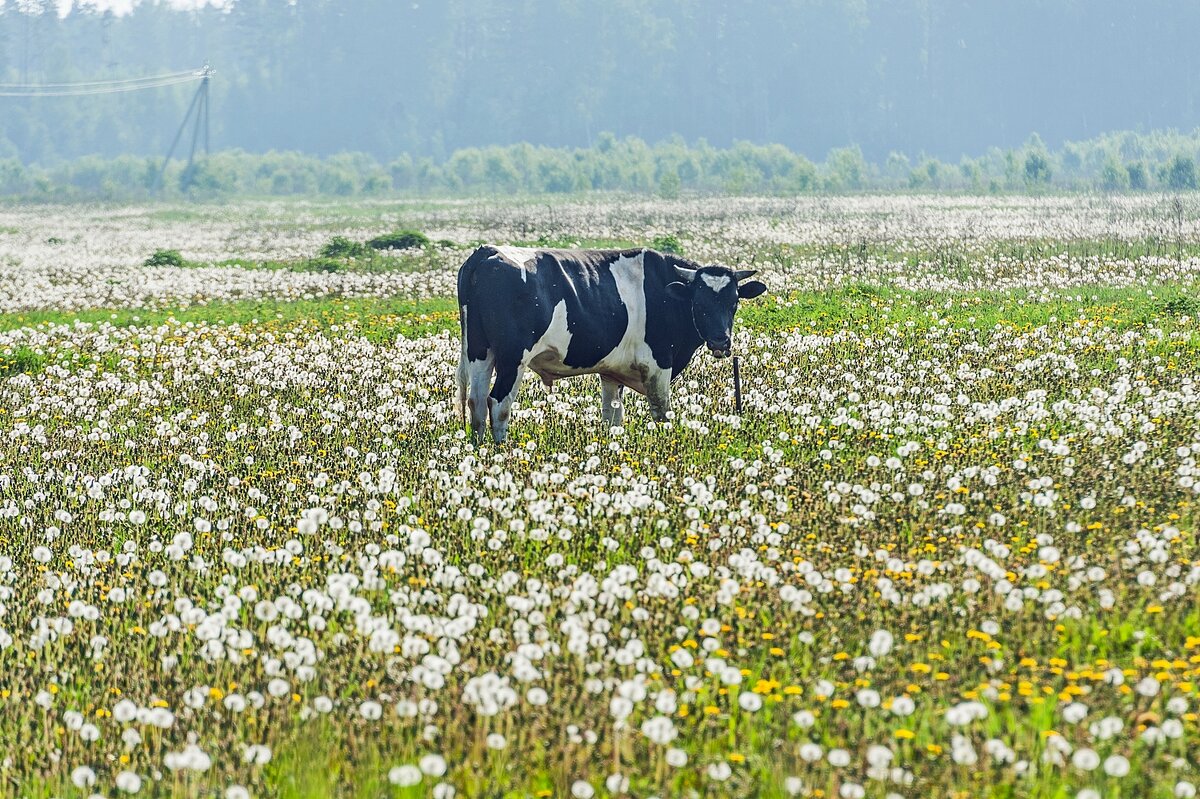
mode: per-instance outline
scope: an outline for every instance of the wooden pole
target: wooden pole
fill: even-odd
[[[741,381],[740,378],[740,356],[734,356],[732,360],[733,364],[734,389],[735,397],[735,407],[737,415],[741,415],[742,411]]]

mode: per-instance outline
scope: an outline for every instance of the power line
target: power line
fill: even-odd
[[[134,78],[110,79],[56,83],[30,84],[0,83],[0,90],[29,90],[78,88],[135,83],[177,78],[188,76],[201,77],[201,70],[186,70],[157,75]]]
[[[12,84],[0,84],[0,97],[70,97],[120,93],[171,86],[203,80],[204,74],[201,70],[164,76],[108,82],[88,82],[84,84],[50,84],[39,86]]]

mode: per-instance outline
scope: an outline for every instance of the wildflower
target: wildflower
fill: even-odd
[[[140,776],[133,772],[127,770],[123,770],[116,775],[115,782],[115,787],[122,792],[131,794],[139,792],[142,785],[142,780]]]
[[[665,745],[675,739],[678,733],[672,721],[665,716],[655,716],[643,722],[641,729],[642,734],[654,743],[660,745]]]
[[[1081,748],[1076,750],[1072,755],[1072,764],[1078,769],[1085,771],[1092,771],[1100,765],[1100,757],[1094,750],[1087,748]]]
[[[752,713],[760,709],[763,703],[762,698],[759,694],[751,692],[747,692],[739,695],[738,700],[739,705],[744,711]]]
[[[79,766],[71,771],[71,780],[74,785],[79,788],[84,788],[93,786],[96,782],[96,775],[93,769],[88,766]]]
[[[429,776],[436,777],[440,777],[445,774],[447,767],[446,761],[439,754],[428,754],[421,757],[418,764],[421,772]]]
[[[408,787],[416,785],[422,781],[422,772],[418,767],[410,764],[400,766],[394,767],[388,771],[388,779],[391,784],[403,787]]]
[[[711,763],[705,771],[709,778],[715,781],[722,782],[728,779],[732,775],[732,770],[728,763],[722,761]]]

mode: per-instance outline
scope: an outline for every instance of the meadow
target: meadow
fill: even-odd
[[[1157,196],[1008,198],[876,196],[835,198],[727,198],[318,203],[261,201],[228,205],[0,206],[0,795],[246,797],[1035,797],[1039,799],[1191,799],[1200,785],[1200,463],[1200,201]],[[597,246],[645,245],[674,241],[690,259],[759,270],[771,293],[739,310],[733,346],[742,359],[744,413],[735,414],[730,365],[700,354],[674,387],[675,418],[655,425],[640,397],[630,400],[624,428],[601,427],[595,377],[524,386],[505,446],[470,446],[453,400],[458,345],[453,273],[478,242]],[[357,241],[408,227],[426,233],[429,246],[336,260],[317,257],[334,235]],[[181,265],[145,265],[162,249],[179,250]]]

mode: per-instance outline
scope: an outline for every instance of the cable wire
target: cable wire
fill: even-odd
[[[57,83],[32,84],[0,83],[0,90],[11,91],[33,91],[49,89],[67,89],[108,86],[157,81],[191,76],[200,77],[203,70],[188,70],[136,78],[110,79]]]
[[[121,93],[188,83],[203,79],[203,75],[190,73],[186,75],[169,79],[161,79],[151,82],[123,85],[117,85],[46,90],[20,90],[16,91],[2,90],[8,87],[0,87],[0,97],[48,97],[81,96]]]

